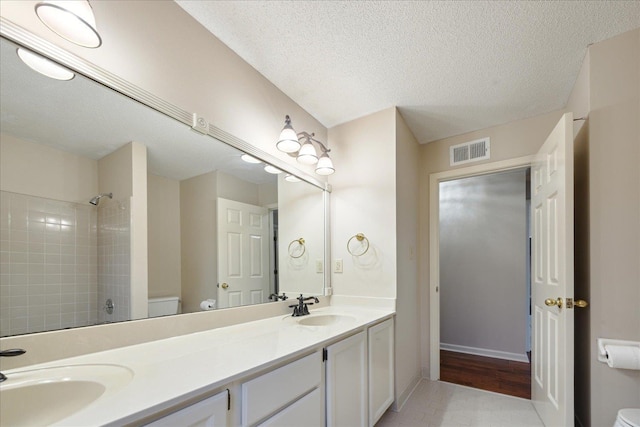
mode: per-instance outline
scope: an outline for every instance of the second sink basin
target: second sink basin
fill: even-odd
[[[111,393],[129,383],[133,377],[133,372],[126,367],[115,365],[71,365],[64,366],[7,373],[8,379],[0,385],[0,426],[23,426],[48,425],[68,417],[95,401],[107,392]]]
[[[349,321],[349,322],[354,320],[352,316],[337,314],[323,314],[313,315],[301,317],[297,319],[297,324],[305,326],[324,326],[336,324],[340,322]]]

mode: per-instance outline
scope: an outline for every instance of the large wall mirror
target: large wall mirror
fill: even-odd
[[[303,179],[285,179],[286,173],[266,173],[264,163],[249,163],[240,159],[244,152],[207,134],[198,133],[182,122],[78,73],[69,81],[56,80],[33,71],[17,56],[19,45],[2,37],[1,46],[0,211],[1,215],[0,336],[6,336],[143,318],[149,315],[179,314],[275,301],[274,295],[322,295],[325,277],[325,239],[326,189],[300,171],[276,165]],[[253,156],[265,160],[271,156],[249,149]]]

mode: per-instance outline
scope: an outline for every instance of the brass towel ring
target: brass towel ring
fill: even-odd
[[[347,249],[350,254],[357,257],[364,255],[368,250],[370,245],[369,244],[369,240],[365,237],[363,233],[358,233],[350,238],[347,243]],[[366,245],[363,251],[358,253],[354,253],[351,248],[350,245],[353,240],[354,239],[361,243],[361,246]]]
[[[304,255],[306,250],[304,238],[298,238],[300,239],[295,239],[289,244],[288,248],[288,252],[290,257],[295,259],[300,258]],[[297,244],[302,247],[302,252],[298,255],[297,256],[292,253],[292,247],[295,243],[299,243]]]

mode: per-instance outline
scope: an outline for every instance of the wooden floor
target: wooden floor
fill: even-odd
[[[440,355],[440,380],[448,382],[499,393],[529,399],[531,398],[531,383],[530,364],[526,363],[492,358],[441,350]]]

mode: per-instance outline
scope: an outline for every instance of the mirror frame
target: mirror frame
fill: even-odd
[[[0,35],[5,38],[15,43],[40,54],[94,81],[184,124],[193,130],[200,133],[204,136],[210,136],[221,142],[272,165],[285,172],[293,175],[323,191],[324,223],[324,256],[325,260],[323,268],[323,293],[326,297],[332,294],[330,279],[330,194],[332,189],[330,184],[319,180],[315,177],[233,135],[228,133],[208,122],[206,128],[196,128],[195,124],[200,115],[182,109],[98,66],[71,53],[33,34],[3,17],[0,17]]]

